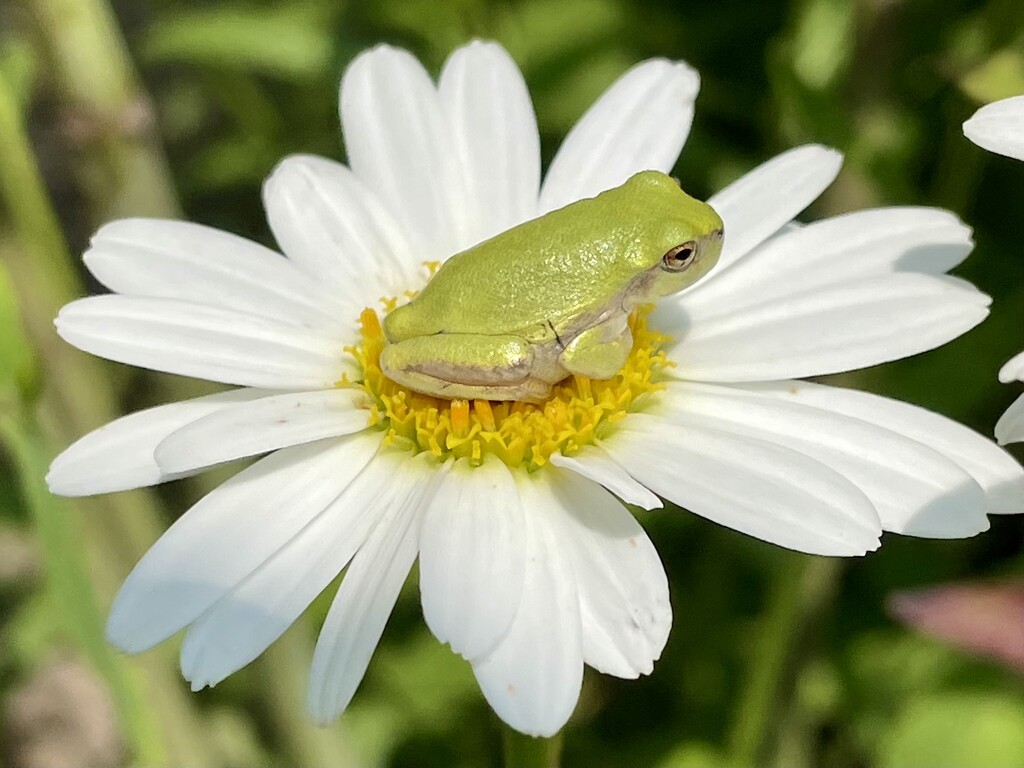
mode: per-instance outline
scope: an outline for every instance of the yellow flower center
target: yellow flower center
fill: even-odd
[[[482,400],[445,400],[403,388],[386,377],[379,367],[379,356],[386,342],[377,312],[367,307],[360,315],[361,342],[345,350],[354,356],[363,371],[360,382],[341,381],[341,385],[361,388],[369,397],[369,424],[383,431],[385,441],[415,453],[429,451],[442,462],[450,457],[465,457],[478,466],[486,454],[493,454],[511,467],[525,466],[530,472],[546,464],[555,451],[570,456],[606,434],[616,424],[643,406],[643,398],[662,388],[659,372],[672,364],[659,349],[669,338],[647,327],[647,317],[653,307],[646,306],[633,313],[628,320],[634,341],[628,360],[620,372],[606,381],[573,375],[554,386],[548,399],[543,403],[505,402]],[[388,301],[385,308],[392,308],[395,302]]]

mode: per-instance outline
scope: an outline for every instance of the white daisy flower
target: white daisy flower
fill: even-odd
[[[1024,161],[1024,94],[985,105],[963,124],[964,134],[977,145],[992,152]],[[1024,396],[1020,396],[1008,409],[996,424],[995,433],[997,440],[1002,444],[1024,441]],[[1024,352],[1005,364],[999,373],[999,379],[1004,383],[1015,381],[1024,381]]]
[[[1020,160],[1024,160],[1024,94],[988,104],[982,107],[969,119],[963,123],[963,131],[967,138],[979,146],[992,152]]]
[[[617,185],[641,169],[671,170],[689,131],[700,80],[688,65],[656,59],[639,64],[614,83],[571,131],[541,184],[538,131],[524,79],[502,47],[476,42],[454,52],[435,85],[411,54],[385,46],[362,54],[349,67],[341,87],[341,115],[350,166],[314,157],[288,157],[264,186],[268,220],[284,256],[244,239],[189,223],[129,220],[102,227],[85,257],[87,266],[114,294],[74,301],[57,318],[59,335],[81,349],[119,362],[239,386],[231,391],[134,413],[89,434],[58,457],[47,480],[57,494],[93,494],[151,485],[244,457],[268,454],[205,497],[176,522],[130,573],[111,610],[108,637],[126,652],[144,651],[186,628],[181,667],[195,689],[215,684],[259,656],[347,566],[313,656],[308,708],[323,723],[343,713],[358,686],[407,575],[418,556],[423,612],[432,632],[470,662],[485,696],[500,718],[524,733],[549,736],[564,726],[578,699],[584,665],[627,679],[652,672],[672,622],[666,574],[650,539],[619,500],[652,510],[666,499],[723,525],[802,552],[855,556],[877,547],[882,531],[937,537],[966,537],[988,528],[986,513],[1018,512],[1024,499],[1024,472],[991,441],[949,420],[902,402],[794,379],[868,366],[937,347],[984,319],[989,299],[965,282],[943,275],[971,251],[970,230],[949,213],[920,207],[862,211],[801,227],[790,222],[831,183],[841,164],[837,152],[813,145],[792,150],[760,167],[711,198],[726,224],[726,248],[714,273],[693,289],[631,319],[636,343],[622,372],[609,381],[568,378],[541,404],[446,401],[402,390],[379,372],[382,311],[424,286],[433,263],[519,223]]]

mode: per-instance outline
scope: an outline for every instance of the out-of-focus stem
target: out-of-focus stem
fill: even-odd
[[[734,719],[727,752],[727,764],[736,768],[746,768],[766,764],[762,757],[773,723],[779,721],[785,706],[785,688],[790,679],[786,671],[794,649],[801,641],[806,619],[819,608],[822,601],[830,592],[840,569],[839,561],[785,553],[768,604],[756,630],[757,644],[751,657]]]
[[[345,731],[337,725],[327,728],[317,726],[308,715],[305,697],[312,647],[308,624],[300,623],[276,641],[260,660],[256,661],[258,671],[255,678],[259,683],[255,694],[262,697],[272,715],[271,727],[275,730],[283,751],[294,764],[314,768],[344,768],[361,764],[346,740]]]
[[[504,767],[509,768],[556,768],[560,765],[562,748],[562,734],[559,733],[550,738],[536,738],[525,735],[503,724],[503,739]]]
[[[88,206],[92,225],[130,215],[177,217],[179,208],[167,162],[156,134],[152,106],[139,81],[116,20],[106,0],[21,0],[37,21],[37,32],[47,55],[59,102],[63,107],[62,121],[66,136],[78,148],[75,169]]]
[[[0,250],[20,302],[25,330],[44,367],[44,388],[36,405],[38,417],[53,443],[64,444],[117,415],[117,407],[96,361],[61,342],[53,331],[52,320],[58,308],[79,293],[63,236],[44,187],[15,101],[4,80],[0,78],[0,194],[18,246]],[[152,494],[138,492],[131,495],[118,494],[78,505],[89,512],[81,518],[83,542],[75,542],[90,553],[91,578],[99,594],[109,601],[119,579],[161,530],[159,511]],[[184,697],[165,651],[141,661],[148,700],[158,701],[164,750],[173,764],[205,765],[216,761],[207,747],[196,715]]]
[[[4,402],[0,408],[0,441],[18,477],[24,502],[33,521],[45,567],[46,585],[63,634],[73,640],[106,680],[122,720],[127,740],[139,764],[156,764],[164,758],[159,739],[154,739],[156,724],[141,703],[139,691],[128,683],[123,669],[105,643],[102,620],[77,545],[79,524],[65,503],[51,495],[43,483],[48,449],[38,429],[16,403]]]

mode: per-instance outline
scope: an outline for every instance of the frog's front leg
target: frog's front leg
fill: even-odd
[[[412,338],[385,346],[380,355],[380,366],[385,375],[397,383],[413,390],[443,398],[538,401],[547,398],[552,385],[533,376],[534,354],[532,346],[521,338],[509,335],[494,336],[474,334],[437,334]]]
[[[625,364],[632,348],[633,340],[631,332],[623,317],[616,317],[586,330],[574,338],[566,347],[559,358],[561,365],[572,373],[600,380],[609,379],[621,370]]]

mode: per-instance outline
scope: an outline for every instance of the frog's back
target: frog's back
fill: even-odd
[[[644,233],[678,209],[679,201],[664,185],[671,185],[675,196],[684,195],[675,183],[662,174],[651,172],[637,175],[626,184],[529,221],[450,258],[413,302],[388,316],[388,332],[394,342],[411,335],[442,333],[468,333],[487,334],[518,333],[527,338],[542,334],[566,317],[577,317],[612,301],[636,268],[644,242]]]

